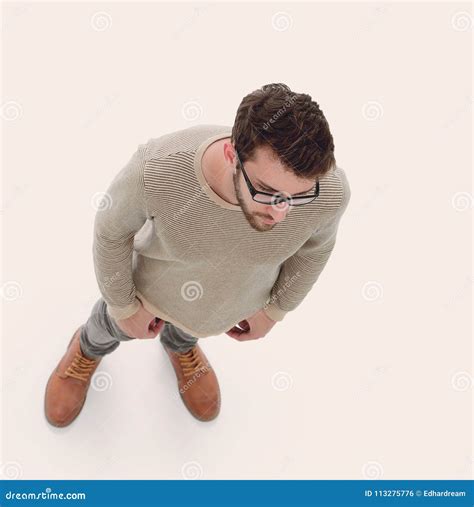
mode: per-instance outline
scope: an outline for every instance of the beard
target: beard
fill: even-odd
[[[239,166],[233,174],[234,189],[237,200],[247,221],[252,228],[260,232],[264,232],[273,229],[276,224],[267,224],[261,221],[258,217],[259,215],[252,213],[248,207],[240,190],[239,182],[239,178],[241,173],[241,169]]]

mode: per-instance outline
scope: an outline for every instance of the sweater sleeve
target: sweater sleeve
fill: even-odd
[[[140,302],[137,298],[132,273],[132,267],[134,236],[141,228],[149,216],[146,204],[144,184],[144,153],[147,145],[142,144],[112,181],[107,189],[103,200],[96,213],[94,223],[93,253],[94,269],[100,291],[107,304],[109,314],[116,319],[124,319],[136,313],[140,306]]]
[[[278,277],[263,308],[266,314],[275,321],[281,321],[288,312],[294,310],[304,299],[318,279],[326,264],[335,246],[337,233],[340,220],[348,205],[351,195],[350,187],[344,171],[338,167],[337,171],[340,175],[343,191],[340,205],[309,238],[294,255],[285,260],[281,267]]]

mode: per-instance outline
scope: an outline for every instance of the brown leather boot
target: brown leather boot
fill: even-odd
[[[54,426],[61,427],[69,425],[79,414],[84,404],[92,376],[102,358],[95,360],[84,356],[80,347],[80,334],[82,325],[76,331],[70,341],[66,352],[49,378],[45,391],[45,401],[44,405],[45,415],[48,422]]]
[[[176,374],[178,385],[180,395],[186,407],[194,417],[202,421],[210,421],[218,416],[220,409],[221,401],[219,385],[216,375],[213,369],[199,345],[195,345],[192,349],[184,353],[179,353],[172,350],[161,342],[169,357]]]

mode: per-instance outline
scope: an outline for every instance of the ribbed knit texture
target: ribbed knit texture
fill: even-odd
[[[320,196],[305,206],[292,207],[284,220],[265,232],[256,231],[248,223],[240,207],[226,202],[207,184],[201,169],[201,156],[212,141],[231,136],[231,127],[215,125],[198,125],[153,138],[141,145],[109,185],[103,207],[97,212],[94,223],[93,258],[99,288],[108,306],[109,314],[116,319],[127,318],[139,309],[139,298],[148,311],[198,338],[221,334],[262,308],[273,319],[279,321],[298,306],[318,279],[334,247],[340,219],[350,201],[350,188],[344,170],[338,166],[320,180]]]

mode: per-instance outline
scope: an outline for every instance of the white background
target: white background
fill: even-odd
[[[470,3],[331,3],[47,3],[3,4],[2,118],[3,132],[3,220],[2,453],[0,469],[3,478],[48,479],[465,479],[472,478],[472,336],[470,307],[472,291],[471,255],[472,191],[471,181],[472,19]],[[321,106],[334,135],[337,163],[347,172],[353,199],[340,225],[336,247],[321,277],[305,301],[261,340],[240,343],[224,335],[200,341],[218,376],[222,394],[221,415],[209,424],[193,419],[182,404],[171,365],[157,339],[124,343],[102,362],[81,414],[69,428],[50,427],[43,415],[44,386],[78,325],[84,322],[99,295],[92,263],[93,198],[104,190],[141,142],[198,123],[232,125],[241,97],[264,84],[283,81],[295,91],[307,93]]]

